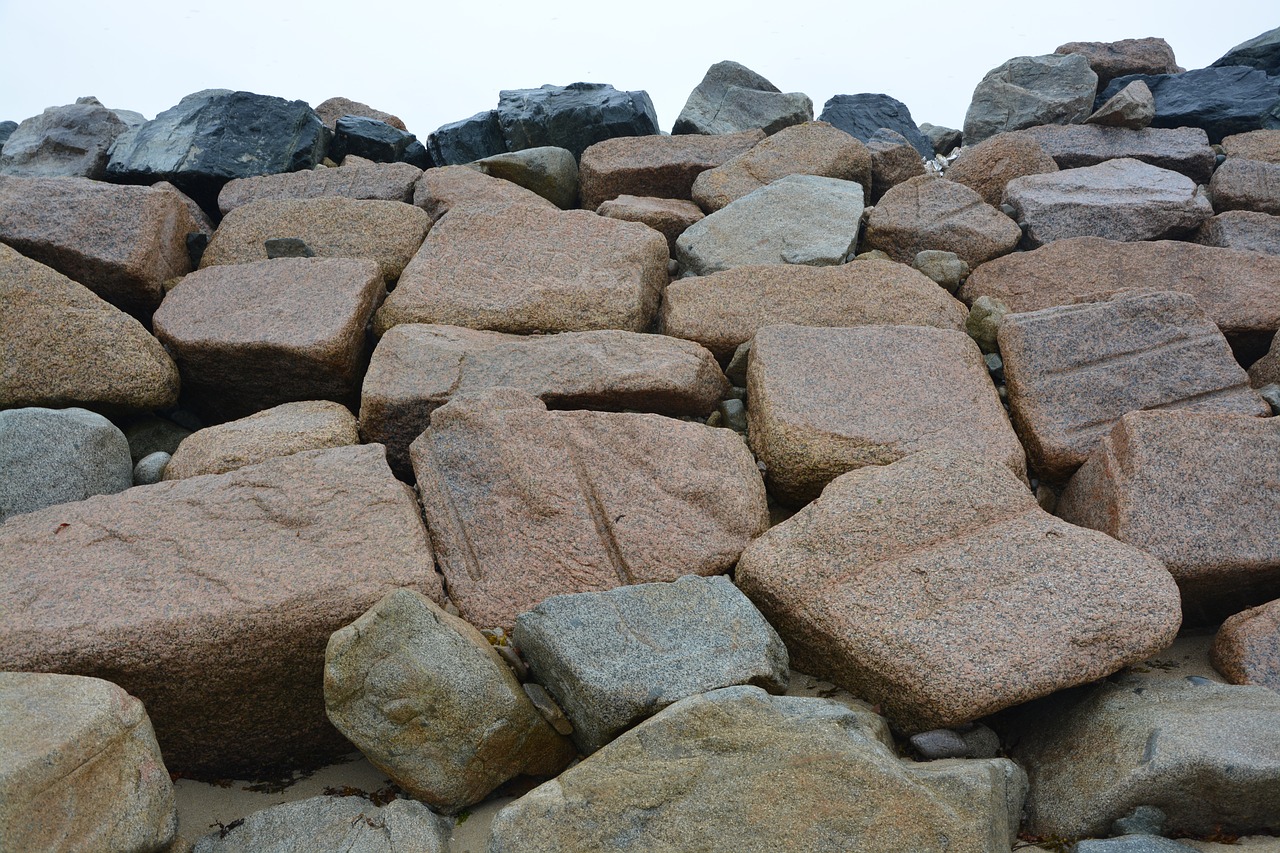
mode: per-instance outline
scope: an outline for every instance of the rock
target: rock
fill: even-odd
[[[1174,74],[1181,70],[1177,65],[1173,50],[1163,38],[1150,38],[1126,39],[1113,42],[1069,42],[1056,48],[1055,53],[1060,55],[1077,54],[1084,56],[1098,77],[1098,88],[1102,89],[1113,79],[1120,76],[1135,74]]]
[[[1183,175],[1132,159],[1127,158],[1103,162],[1098,165],[1012,179],[1006,186],[1005,201],[1015,208],[1015,219],[1026,224],[1025,239],[1033,247],[1068,237],[1095,236],[1122,241],[1158,240],[1189,234],[1214,213],[1209,200],[1193,181]]]
[[[691,415],[706,417],[730,388],[711,354],[696,344],[667,337],[615,330],[575,332],[533,337],[421,324],[401,324],[390,329],[378,344],[364,381],[360,409],[361,431],[366,441],[385,443],[394,470],[409,472],[409,445],[430,425],[432,413],[458,395],[495,387],[520,388],[555,408],[649,411],[672,416]]]
[[[573,723],[573,740],[584,754],[596,752],[619,734],[681,699],[724,687],[749,684],[782,694],[788,685],[787,652],[780,638],[743,594],[727,578],[687,576],[670,583],[654,583],[549,598],[517,618],[513,638],[538,682],[544,684]]]
[[[981,296],[974,300],[965,325],[965,330],[978,345],[981,351],[989,355],[998,354],[998,330],[1005,316],[1010,312],[1008,306],[996,299],[986,296]],[[1003,359],[1000,361],[1001,377],[1003,377]]]
[[[912,748],[918,752],[924,760],[928,761],[951,758],[965,758],[968,754],[968,746],[958,733],[950,729],[936,729],[912,735],[909,739]]]
[[[269,238],[263,241],[268,261],[280,258],[315,258],[315,252],[300,238],[292,237],[280,237],[278,238]]]
[[[381,121],[395,128],[403,131],[408,130],[403,121],[396,116],[376,109],[360,102],[354,101],[344,97],[333,97],[322,102],[315,107],[315,111],[322,121],[330,130],[334,130],[338,119],[344,116],[357,116]]]
[[[579,179],[578,166],[573,153],[564,148],[552,147],[538,147],[515,152],[495,155],[477,161],[475,167],[486,174],[515,183],[536,193],[562,209],[572,208],[577,204]]]
[[[889,189],[913,177],[926,174],[926,170],[918,153],[902,135],[887,129],[881,129],[873,135],[867,145],[872,161],[872,178],[871,201],[878,202]]]
[[[1233,48],[1222,57],[1214,62],[1211,66],[1246,66],[1261,70],[1272,77],[1280,75],[1280,27],[1263,33]]]
[[[905,104],[885,94],[864,93],[855,95],[836,95],[826,102],[819,120],[828,123],[866,143],[881,129],[887,129],[902,136],[924,159],[932,159],[935,155],[934,147],[917,126]]]
[[[692,187],[692,199],[707,213],[715,212],[758,189],[790,175],[813,175],[860,183],[865,192],[871,185],[872,163],[870,154],[863,144],[846,133],[821,122],[809,122],[784,128],[748,150],[697,176]]]
[[[950,293],[955,293],[970,273],[969,265],[954,253],[936,250],[925,250],[917,254],[912,265]]]
[[[812,100],[800,93],[783,94],[764,77],[733,61],[722,61],[711,66],[702,80],[690,95],[672,130],[672,134],[728,134],[759,129],[770,135],[789,126],[813,120]]]
[[[883,721],[826,699],[770,696],[756,686],[726,688],[679,701],[558,777],[504,808],[494,819],[491,853],[547,853],[566,850],[692,850],[745,853],[823,848],[881,853],[952,850],[994,853],[1007,850],[1015,836],[1025,783],[1022,771],[1005,759],[924,765],[900,761],[891,750]]]
[[[1014,178],[1030,175],[1056,172],[1059,168],[1052,157],[1034,140],[1020,133],[1000,133],[975,146],[965,148],[946,172],[947,179],[966,186],[978,193],[984,202],[994,208],[1002,203],[1005,186]]]
[[[1271,348],[1248,369],[1252,386],[1256,388],[1260,388],[1271,383],[1280,383],[1280,335],[1272,339]]]
[[[185,389],[194,405],[223,419],[242,417],[283,403],[304,400],[333,400],[355,404],[363,374],[366,326],[385,290],[378,268],[374,261],[337,258],[283,258],[274,260],[209,267],[187,276],[168,296],[154,316],[155,335],[171,350],[182,374]]]
[[[1148,805],[1139,805],[1126,815],[1113,821],[1111,828],[1112,835],[1126,835],[1135,834],[1163,836],[1166,830],[1167,816],[1161,809]]]
[[[0,241],[34,260],[53,268],[117,307],[147,320],[163,298],[163,282],[191,271],[186,242],[187,234],[200,228],[174,193],[143,187],[121,187],[81,178],[34,178],[0,177]]]
[[[360,796],[316,796],[299,801],[284,803],[254,813],[200,838],[194,848],[194,853],[304,853],[432,853],[448,853],[451,824],[414,800],[395,799],[381,808]]]
[[[48,108],[41,115],[26,119],[3,143],[4,150],[0,155],[0,174],[28,177],[49,177],[72,176],[101,180],[105,175],[109,150],[115,139],[127,130],[127,126],[114,113],[95,101]]]
[[[765,137],[763,130],[754,130],[703,137],[695,135],[624,137],[597,142],[583,153],[579,164],[582,207],[594,211],[605,201],[624,195],[690,200],[693,182],[699,174],[749,150]]]
[[[1097,89],[1097,77],[1085,56],[1071,54],[1013,58],[989,72],[975,89],[964,123],[964,138],[967,145],[973,145],[999,133],[1045,124],[1068,124],[1081,122],[1094,110],[1093,99]]]
[[[1280,384],[1276,383],[1270,383],[1257,389],[1259,394],[1267,403],[1270,407],[1272,415],[1280,414]]]
[[[667,287],[660,322],[660,333],[699,342],[721,359],[731,355],[737,347],[751,340],[761,327],[786,323],[808,326],[846,327],[874,324],[935,326],[939,328],[963,329],[964,307],[925,276],[905,265],[879,260],[862,260],[831,267],[811,267],[799,265],[742,266],[709,275],[676,280]]]
[[[1080,841],[1074,848],[1075,853],[1192,853],[1196,849],[1166,838],[1143,834],[1136,834],[1107,839],[1088,839]]]
[[[152,415],[145,415],[126,426],[123,431],[129,443],[132,463],[136,465],[142,458],[157,452],[163,452],[171,455],[175,453],[180,444],[192,431],[179,425],[171,419]]]
[[[428,136],[427,149],[434,163],[439,166],[460,165],[508,151],[496,110],[489,110],[466,119],[444,125]]]
[[[891,723],[909,733],[960,724],[1073,685],[1084,684],[1142,660],[1172,643],[1180,622],[1176,585],[1157,559],[1101,534],[1070,525],[1041,510],[1032,494],[1006,466],[960,447],[921,452],[883,467],[866,467],[835,479],[817,500],[761,537],[744,551],[736,571],[737,583],[779,631],[792,655],[792,665],[878,704]]]
[[[1134,411],[1125,415],[1098,441],[1096,449],[1067,485],[1059,500],[1056,513],[1072,523],[1094,528],[1160,558],[1178,582],[1187,620],[1221,617],[1280,596],[1280,544],[1273,533],[1280,524],[1280,492],[1265,485],[1280,476],[1280,422],[1269,418],[1182,410],[1178,411]],[[1270,410],[1252,405],[1244,411],[1265,416]]]
[[[0,326],[0,408],[31,406],[62,407],[76,405],[113,414],[164,408],[178,402],[179,370],[159,343],[140,323],[65,276],[0,244],[0,302],[4,307],[4,319]]]
[[[415,186],[413,203],[426,211],[431,222],[438,222],[445,214],[454,209],[481,210],[493,213],[512,206],[524,206],[544,210],[556,210],[555,206],[541,196],[512,182],[488,176],[477,170],[463,166],[446,166],[425,171]]]
[[[1215,167],[1215,154],[1203,129],[1193,127],[1132,129],[1091,125],[1046,125],[1016,132],[1015,137],[1034,141],[1054,159],[1061,170],[1097,165],[1108,160],[1130,158],[1183,174],[1198,184],[1207,184]]]
[[[686,229],[704,217],[702,210],[692,202],[684,200],[623,195],[600,204],[596,212],[601,216],[628,221],[641,222],[658,231],[667,239],[670,256],[675,256],[677,239]]]
[[[1194,835],[1275,831],[1280,817],[1280,695],[1264,688],[1223,685],[1207,680],[1152,673],[1124,675],[1059,699],[1030,706],[1013,725],[1011,757],[1027,770],[1031,785],[1024,828],[1035,834],[1074,837],[1105,834],[1112,822],[1140,804],[1154,805],[1167,813],[1171,828]]]
[[[1280,80],[1268,77],[1263,71],[1245,67],[1221,67],[1200,69],[1174,74],[1144,75],[1126,75],[1113,79],[1098,95],[1094,107],[1100,107],[1122,88],[1139,79],[1146,83],[1154,96],[1156,113],[1151,126],[1157,128],[1197,127],[1205,130],[1211,143],[1220,143],[1225,136],[1263,128],[1280,128]]]
[[[330,401],[303,401],[282,404],[242,419],[198,430],[187,437],[177,449],[164,471],[163,480],[175,480],[208,474],[221,474],[271,459],[304,451],[341,447],[360,443],[356,420],[344,406]]]
[[[329,146],[328,156],[336,162],[342,163],[347,156],[355,156],[379,163],[394,163],[404,159],[409,145],[417,140],[413,134],[394,127],[384,121],[351,115],[346,115],[337,120],[333,139]]]
[[[967,335],[954,329],[878,325],[835,329],[780,325],[762,328],[754,335],[747,377],[751,447],[765,465],[769,493],[778,501],[794,506],[812,500],[836,475],[868,465],[884,465],[930,448],[962,449],[995,459],[1020,476],[1025,476],[1025,457],[991,383],[981,353]]]
[[[1280,163],[1280,130],[1257,130],[1225,137],[1220,145],[1228,157],[1245,159],[1271,163]]]
[[[815,266],[838,265],[854,250],[863,209],[863,188],[855,182],[808,175],[790,175],[752,192],[690,226],[678,239],[676,258],[682,268],[700,276],[738,266],[754,264],[805,264]]]
[[[864,247],[883,250],[892,260],[910,264],[921,250],[931,249],[954,252],[972,267],[1013,250],[1021,235],[1018,226],[1000,211],[982,201],[982,197],[968,187],[950,180],[924,175],[907,180],[889,190],[873,209],[867,224]]]
[[[10,120],[0,121],[0,152],[1,152],[6,141],[18,127],[18,123]]]
[[[685,574],[714,575],[731,569],[743,547],[767,527],[766,499],[758,468],[740,437],[729,431],[652,415],[547,410],[535,397],[514,389],[496,389],[455,399],[432,414],[431,427],[411,445],[410,454],[437,554],[453,602],[473,625],[511,627],[516,616],[552,595],[603,590],[630,584],[673,580]]]
[[[351,750],[325,718],[321,682],[324,646],[330,636],[396,587],[414,587],[438,600],[443,595],[418,507],[408,489],[391,475],[380,446],[366,445],[296,454],[222,475],[159,483],[15,517],[0,526],[0,599],[9,602],[0,629],[0,669],[107,675],[146,705],[169,769],[206,778],[272,778],[255,774],[315,765]]]
[[[663,236],[642,224],[605,218],[588,211],[559,211],[543,200],[541,207],[520,205],[456,209],[436,224],[375,317],[374,332],[380,335],[399,323],[438,323],[522,334],[603,329],[646,330],[655,314],[667,276],[668,247]]]
[[[960,147],[963,143],[963,134],[960,130],[943,126],[938,126],[927,123],[923,123],[918,126],[920,131],[931,144],[937,155],[948,155],[955,149]]]
[[[326,649],[324,683],[326,709],[331,720],[382,771],[415,798],[445,812],[454,813],[485,798],[497,786],[520,774],[554,775],[575,756],[571,742],[556,733],[529,700],[511,670],[480,632],[463,620],[450,615],[417,591],[402,589],[390,593],[356,621],[333,634]]]
[[[183,97],[179,103],[120,139],[114,147],[107,168],[107,179],[122,183],[150,183],[167,180],[197,201],[211,216],[216,215],[216,198],[221,187],[230,179],[310,169],[324,160],[326,137],[323,123],[305,102],[221,89],[209,89]]]
[[[1211,652],[1212,665],[1230,683],[1259,685],[1280,691],[1280,598],[1230,616],[1222,625],[1215,636]]]
[[[1217,214],[1230,210],[1244,210],[1280,216],[1280,163],[1269,163],[1230,157],[1215,171],[1208,190]]]
[[[97,850],[137,853],[163,849],[175,835],[177,824],[173,788],[143,704],[115,685],[99,679],[55,674],[3,672],[0,677],[0,837],[8,850],[47,851]]]
[[[502,90],[496,112],[497,118],[508,152],[544,146],[554,146],[568,149],[576,159],[592,144],[614,137],[658,134],[657,116],[649,96],[645,91],[618,91],[608,84],[574,83],[567,86],[545,85],[538,89]]]
[[[166,467],[172,458],[168,452],[159,451],[150,454],[140,460],[133,468],[132,485],[151,485],[161,481]]]
[[[1155,115],[1155,107],[1154,98],[1150,90],[1142,80],[1135,80],[1120,90],[1084,121],[1088,124],[1140,130],[1149,127]]]
[[[427,214],[411,205],[396,201],[358,200],[342,197],[265,200],[256,201],[234,208],[224,219],[204,253],[200,266],[202,271],[218,265],[246,264],[268,259],[264,241],[272,238],[293,237],[301,239],[321,258],[364,259],[376,261],[386,282],[394,282],[414,256],[431,226]]]
[[[1169,292],[1122,292],[1104,301],[1055,307],[1004,316],[997,338],[1003,359],[1012,421],[1028,452],[1031,465],[1042,481],[1063,482],[1080,466],[1125,412],[1159,407],[1265,416],[1266,406],[1248,387],[1247,376],[1235,361],[1221,333],[1188,294]]]

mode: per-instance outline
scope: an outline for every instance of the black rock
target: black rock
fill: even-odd
[[[464,164],[498,154],[506,153],[507,149],[496,111],[490,110],[463,120],[443,125],[428,136],[427,147],[432,161],[439,166]]]
[[[425,170],[433,167],[434,163],[429,152],[422,142],[414,138],[405,149],[400,158],[400,162],[405,162]]]
[[[290,237],[284,238],[270,238],[264,241],[264,247],[267,253],[268,259],[287,258],[306,258],[315,257],[315,253],[302,238]]]
[[[339,117],[336,123],[333,140],[329,148],[329,157],[337,163],[349,154],[381,163],[393,163],[401,160],[410,143],[417,141],[415,136],[379,120],[351,115]]]
[[[1261,70],[1271,76],[1280,75],[1280,27],[1266,32],[1233,48],[1209,67],[1246,66]]]
[[[4,143],[18,127],[18,123],[13,121],[0,121],[0,150],[2,150]]]
[[[622,92],[607,84],[574,83],[567,86],[545,85],[538,89],[506,90],[500,92],[497,116],[508,152],[544,146],[565,148],[579,158],[584,150],[591,145],[609,138],[658,134],[656,113],[648,94],[643,91]]]
[[[1128,75],[1116,78],[1096,97],[1095,111],[1122,88],[1135,80],[1143,80],[1154,95],[1156,114],[1151,126],[1158,128],[1197,127],[1205,130],[1211,143],[1220,143],[1224,136],[1265,128],[1280,128],[1280,77],[1270,77],[1258,69],[1239,66],[1201,68],[1179,74],[1155,75]]]
[[[827,122],[866,143],[880,128],[886,128],[900,134],[924,157],[930,159],[935,156],[934,147],[918,128],[905,104],[885,94],[865,93],[852,95],[836,95],[826,102],[818,120]]]
[[[946,155],[963,144],[963,134],[960,130],[942,126],[936,126],[926,122],[919,125],[919,129],[922,135],[931,143],[936,154]]]

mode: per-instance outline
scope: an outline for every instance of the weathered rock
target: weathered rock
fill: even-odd
[[[975,342],[984,354],[999,355],[998,331],[1004,317],[1010,313],[1007,305],[1000,301],[987,296],[979,296],[973,303],[965,324],[965,330]],[[1000,363],[1001,376],[1003,376],[1003,359]]]
[[[701,172],[718,166],[751,148],[765,137],[763,130],[754,130],[703,137],[694,135],[627,137],[601,141],[583,152],[579,165],[582,208],[596,210],[602,202],[624,195],[690,200],[693,181]]]
[[[1280,543],[1273,534],[1280,526],[1280,491],[1266,485],[1280,478],[1280,420],[1192,411],[1135,411],[1125,415],[1102,439],[1061,495],[1055,512],[1070,522],[1097,529],[1117,539],[1140,548],[1162,560],[1179,584],[1187,618],[1201,621],[1280,597]]]
[[[920,131],[929,141],[938,155],[948,155],[963,144],[963,134],[961,130],[943,126],[938,126],[928,123],[923,123],[918,126]]]
[[[690,226],[678,239],[676,259],[682,268],[698,276],[749,264],[804,264],[822,267],[839,264],[854,250],[864,205],[863,187],[855,182],[809,175],[790,175],[752,192]]]
[[[789,680],[787,651],[780,638],[751,603],[727,578],[688,576],[667,584],[640,584],[597,593],[553,596],[517,618],[513,639],[537,681],[546,687],[573,723],[573,740],[586,755],[598,750],[627,729],[683,698],[724,687],[749,684],[777,693],[785,692]]]
[[[566,850],[671,851],[694,849],[714,853],[826,849],[889,853],[908,850],[924,853],[1003,853],[1015,837],[1025,785],[1024,773],[1006,759],[918,764],[899,760],[887,745],[891,740],[881,720],[831,700],[772,696],[755,687],[731,687],[682,700],[498,813],[493,824],[492,853],[549,853]]]
[[[193,853],[379,853],[448,853],[451,824],[414,800],[396,799],[381,807],[359,796],[316,796],[304,800],[280,804],[255,813],[204,836],[196,842]]]
[[[416,141],[416,136],[380,120],[352,115],[346,115],[337,120],[333,139],[329,145],[328,155],[333,161],[341,163],[348,156],[354,156],[379,163],[394,163],[404,159],[409,145]]]
[[[1095,236],[1122,241],[1158,240],[1187,234],[1196,230],[1203,221],[1213,215],[1213,209],[1203,191],[1187,176],[1130,158],[1105,161],[1099,165],[1015,178],[1006,185],[1004,200],[1014,208],[1017,220],[1025,224],[1025,238],[1032,247],[1069,237]]]
[[[918,453],[884,467],[867,467],[835,479],[816,501],[754,542],[739,559],[736,581],[785,639],[795,668],[817,675],[877,704],[893,724],[912,732],[959,724],[1058,690],[1100,678],[1169,645],[1180,623],[1176,585],[1157,559],[1096,532],[1070,525],[1042,511],[1032,494],[1006,466],[959,448]]]
[[[1250,382],[1256,389],[1272,383],[1280,383],[1280,335],[1277,335],[1272,341],[1270,349],[1249,368]]]
[[[512,206],[523,206],[546,210],[557,210],[553,204],[532,191],[506,180],[490,177],[475,169],[456,165],[427,170],[418,181],[415,188],[413,203],[426,211],[432,223],[438,222],[445,214],[455,209],[480,210],[496,212]]]
[[[57,674],[2,672],[0,682],[0,845],[12,851],[113,851],[143,853],[164,849],[173,837],[177,826],[173,788],[143,704],[115,685],[102,680]]]
[[[949,293],[955,293],[970,273],[969,265],[953,252],[934,250],[925,250],[917,253],[912,266],[935,282]]]
[[[332,131],[335,127],[337,122],[341,117],[350,115],[379,120],[403,131],[407,129],[403,121],[395,115],[378,110],[363,103],[339,96],[327,99],[316,106],[315,111],[325,125]]]
[[[1222,141],[1221,145],[1227,156],[1272,163],[1280,163],[1280,129],[1272,130],[1257,130],[1225,137]]]
[[[690,95],[672,130],[672,134],[726,134],[761,129],[768,135],[789,126],[813,120],[812,100],[800,93],[783,94],[764,77],[733,61],[722,61],[711,66],[702,80]]]
[[[1280,216],[1280,163],[1268,163],[1233,157],[1229,157],[1214,173],[1209,188],[1214,210],[1219,213],[1230,210],[1244,210]]]
[[[1280,691],[1280,598],[1262,605],[1234,614],[1225,621],[1216,634],[1211,651],[1212,666],[1230,682],[1236,684],[1254,684]]]
[[[930,448],[964,449],[996,460],[1020,476],[1025,476],[1025,457],[995,392],[978,348],[963,331],[915,326],[867,326],[836,329],[783,325],[760,328],[752,344],[747,379],[751,447],[766,466],[766,481],[775,499],[792,505],[810,501],[837,475],[867,465],[884,465]]]
[[[150,415],[145,415],[131,422],[122,429],[130,447],[131,461],[135,465],[145,456],[158,452],[164,452],[172,455],[181,443],[192,431],[167,418]]]
[[[519,205],[457,209],[437,223],[375,317],[374,329],[380,335],[399,323],[439,323],[515,333],[578,331],[614,328],[641,332],[650,326],[667,279],[668,248],[664,237],[643,224],[605,218],[588,211],[559,211],[543,200],[541,206]]]
[[[673,257],[676,253],[676,240],[688,227],[705,217],[702,211],[694,202],[684,200],[623,195],[600,204],[596,212],[601,216],[628,221],[641,222],[658,231],[667,239],[669,252]]]
[[[135,320],[61,274],[0,244],[0,302],[5,308],[0,329],[0,408],[31,406],[62,407],[76,405],[114,414],[167,407],[177,402],[179,381],[178,369],[160,344]]]
[[[1074,853],[1193,853],[1197,849],[1163,837],[1141,834],[1135,834],[1105,839],[1088,839],[1080,841],[1074,848]]]
[[[416,184],[424,170],[407,163],[383,163],[379,164],[346,165],[341,167],[252,177],[229,181],[221,190],[218,197],[219,208],[224,215],[236,208],[259,200],[302,199],[337,196],[355,199],[413,202]]]
[[[360,412],[362,437],[387,445],[390,462],[398,472],[409,472],[409,445],[431,424],[431,413],[457,395],[494,387],[521,388],[553,408],[633,410],[706,417],[730,389],[712,355],[697,344],[668,337],[615,330],[574,332],[532,337],[422,324],[401,324],[390,329],[378,344],[364,381]]]
[[[474,166],[487,175],[506,180],[533,191],[562,209],[569,209],[576,205],[579,192],[579,175],[577,162],[572,152],[564,148],[546,146],[526,149],[511,153],[499,154],[477,161]]]
[[[657,115],[648,94],[643,91],[618,91],[608,84],[574,83],[567,86],[545,85],[538,89],[502,90],[495,113],[509,152],[544,146],[567,148],[576,159],[591,145],[606,139],[623,136],[640,136],[658,133]]]
[[[455,812],[481,800],[502,783],[520,774],[554,775],[575,756],[571,742],[557,734],[528,699],[512,671],[480,632],[463,620],[450,615],[417,591],[403,589],[390,593],[356,621],[333,634],[326,649],[324,683],[326,709],[331,720],[378,767],[415,798],[444,811]]]
[[[892,130],[881,129],[871,136],[866,146],[871,153],[872,173],[871,202],[878,202],[889,189],[913,177],[925,174],[926,170],[918,152],[905,137]]]
[[[946,171],[947,179],[971,188],[991,207],[998,208],[1002,202],[1005,187],[1010,180],[1023,176],[1056,172],[1060,167],[1038,142],[1020,133],[1000,133],[975,146],[965,148]]]
[[[132,485],[150,485],[160,482],[163,478],[164,471],[171,459],[171,454],[159,451],[150,454],[142,459],[133,467],[132,478]]]
[[[428,136],[427,148],[434,163],[439,166],[460,165],[508,151],[496,110],[491,110],[479,113],[469,118],[443,125]]]
[[[1145,83],[1141,80],[1135,80],[1120,90],[1085,120],[1086,124],[1141,130],[1149,127],[1155,115],[1154,97]]]
[[[432,426],[411,445],[410,454],[441,569],[448,580],[451,599],[473,625],[511,627],[517,614],[556,594],[596,591],[637,583],[673,580],[685,574],[710,575],[729,570],[746,544],[767,527],[766,495],[753,459],[740,437],[733,432],[657,416],[583,411],[548,412],[539,400],[516,389],[498,389],[455,399],[432,414]]]
[[[874,324],[935,326],[940,328],[963,329],[966,314],[962,305],[925,276],[907,266],[888,261],[867,259],[831,267],[792,265],[743,266],[705,276],[676,280],[667,287],[660,323],[661,334],[697,341],[723,359],[765,326],[788,323],[797,325],[842,327]]]
[[[1216,215],[1205,221],[1193,236],[1195,242],[1204,245],[1280,256],[1280,217],[1258,212],[1235,210]]]
[[[74,104],[46,109],[41,115],[26,119],[3,143],[3,151],[0,155],[0,174],[33,177],[77,176],[99,180],[105,176],[109,150],[115,139],[127,130],[127,125],[95,99],[83,99]]]
[[[0,150],[2,150],[4,144],[7,140],[18,127],[18,123],[10,120],[0,121]]]
[[[918,128],[905,104],[885,94],[864,93],[855,95],[836,95],[826,102],[818,120],[829,123],[837,128],[866,143],[881,129],[887,129],[902,136],[918,153],[919,157],[931,159],[936,155],[934,147]]]
[[[1124,413],[1140,409],[1179,408],[1263,416],[1270,410],[1248,386],[1248,377],[1235,361],[1224,337],[1189,294],[1170,292],[1122,292],[1105,301],[1053,307],[1027,313],[1012,313],[1003,318],[998,335],[1013,423],[1026,448],[1032,467],[1042,480],[1063,482],[1085,461]]]
[[[1082,122],[1093,110],[1098,78],[1085,57],[1077,54],[1013,58],[989,72],[975,89],[964,123],[964,138],[967,145],[974,145],[998,133],[1044,124],[1068,124]]]
[[[418,507],[409,490],[392,476],[380,445],[365,445],[294,454],[222,475],[159,483],[15,517],[0,526],[0,558],[9,569],[0,578],[0,599],[8,603],[0,630],[0,669],[108,676],[146,704],[169,769],[223,778],[313,764],[351,749],[325,719],[321,683],[323,650],[330,634],[397,587],[414,587],[438,600],[443,595]]]
[[[1147,75],[1126,75],[1114,79],[1099,93],[1094,106],[1099,107],[1132,81],[1140,79],[1150,88],[1155,100],[1156,113],[1151,126],[1159,128],[1197,127],[1205,130],[1211,143],[1220,143],[1225,136],[1259,129],[1280,127],[1280,79],[1270,78],[1262,71],[1246,67],[1212,67],[1173,74]]]
[[[1077,54],[1084,56],[1098,77],[1098,88],[1103,89],[1113,78],[1133,74],[1174,74],[1181,70],[1177,65],[1173,50],[1163,38],[1126,39],[1113,42],[1069,42],[1056,48],[1055,53],[1060,55]]]
[[[1183,174],[1198,184],[1207,184],[1215,167],[1215,154],[1203,129],[1192,127],[1131,129],[1090,125],[1047,125],[1018,131],[1015,137],[1034,141],[1055,160],[1061,170],[1097,165],[1108,160],[1129,158]]]
[[[954,252],[972,267],[1013,250],[1022,235],[1018,226],[1001,212],[985,202],[977,192],[962,184],[940,178],[924,175],[906,181],[889,190],[872,211],[867,224],[864,248],[883,250],[892,260],[910,264],[921,250],[934,249]]]
[[[1271,76],[1280,75],[1280,27],[1263,33],[1231,49],[1222,57],[1214,62],[1212,66],[1246,66],[1259,69]]]

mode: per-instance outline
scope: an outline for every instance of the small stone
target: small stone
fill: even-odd
[[[1269,404],[1273,415],[1280,414],[1280,385],[1274,382],[1257,389],[1260,396]]]
[[[1155,112],[1155,102],[1150,90],[1142,80],[1135,80],[1118,92],[1085,120],[1085,124],[1091,124],[1140,130],[1149,126],[1154,118]]]
[[[968,746],[964,739],[955,731],[950,729],[934,729],[912,735],[909,739],[909,743],[921,756],[923,760],[929,761],[950,758],[963,758],[968,756]]]
[[[960,147],[963,143],[963,134],[960,130],[943,126],[939,126],[928,123],[920,123],[919,128],[920,132],[928,139],[937,155],[948,155],[955,149]]]
[[[998,353],[993,352],[984,354],[984,360],[990,373],[995,381],[999,382],[1003,380],[1003,360]]]
[[[174,453],[185,438],[193,431],[179,425],[172,418],[147,415],[134,421],[125,427],[123,431],[129,443],[132,462],[135,466],[144,457],[155,452]]]
[[[979,723],[960,728],[960,734],[968,748],[967,758],[983,759],[995,757],[1001,751],[1001,743],[999,737],[991,728]]]
[[[737,387],[746,387],[746,374],[752,341],[747,339],[736,347],[725,370],[726,378]]]
[[[914,257],[913,266],[933,280],[949,292],[954,294],[967,278],[970,271],[970,266],[953,252],[934,250],[923,250]]]
[[[979,346],[982,352],[989,355],[999,353],[998,332],[1004,317],[1010,313],[1010,309],[1000,300],[987,296],[979,296],[972,304],[965,325],[966,330]],[[1000,365],[1003,369],[1003,359]]]
[[[476,161],[473,167],[488,175],[509,181],[532,191],[551,202],[561,209],[569,209],[576,206],[579,193],[579,167],[573,153],[567,149],[551,146],[542,146],[503,154],[499,154]]]
[[[718,411],[721,416],[721,424],[737,432],[745,433],[747,429],[747,419],[745,406],[742,400],[736,399],[725,399],[719,404]]]
[[[892,261],[893,259],[884,251],[877,249],[874,249],[855,254],[851,260],[875,260]]]
[[[1211,660],[1215,669],[1229,682],[1235,684],[1253,684],[1280,690],[1280,598],[1240,612],[1229,617],[1218,630],[1211,649]]]
[[[315,257],[315,253],[311,249],[302,239],[294,237],[285,237],[283,238],[270,238],[264,241],[264,246],[266,250],[268,259],[285,258],[306,258]]]
[[[150,485],[161,481],[166,467],[171,459],[171,454],[162,451],[158,451],[150,454],[138,461],[133,470],[133,485]]]
[[[1112,823],[1111,830],[1112,834],[1120,836],[1125,835],[1140,834],[1156,836],[1164,835],[1167,818],[1166,814],[1156,806],[1150,805],[1138,805],[1127,815],[1117,819]]]
[[[567,736],[572,735],[575,730],[573,725],[568,719],[560,707],[542,685],[531,682],[525,682],[522,686],[526,694],[544,718],[559,734]]]

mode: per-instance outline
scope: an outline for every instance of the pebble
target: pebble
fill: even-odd
[[[133,482],[135,486],[156,484],[162,480],[164,471],[171,458],[171,454],[163,451],[157,451],[149,454],[138,461],[133,470]]]
[[[741,399],[730,398],[720,402],[717,410],[721,417],[721,425],[740,433],[745,433],[747,428],[746,407]]]

